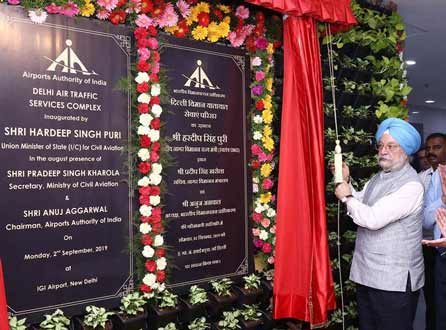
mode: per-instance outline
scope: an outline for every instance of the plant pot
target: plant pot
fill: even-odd
[[[149,330],[155,330],[166,325],[167,324],[172,322],[176,324],[178,323],[178,316],[180,312],[180,307],[174,308],[166,308],[162,309],[152,305],[148,305],[147,309],[148,315],[147,321]]]
[[[273,295],[273,285],[272,281],[264,280],[263,281],[262,279],[261,284],[263,290],[263,294],[261,300],[261,308],[268,308],[271,303],[271,299]]]
[[[258,319],[260,320],[252,320],[248,321],[240,320],[241,328],[241,329],[250,330],[259,329],[260,327],[263,323],[262,319]]]
[[[76,318],[73,318],[74,330],[98,330],[91,327],[87,326],[83,323],[83,319],[78,317],[74,317]],[[100,330],[114,330],[113,325],[113,323],[109,320],[108,320],[105,325],[105,328]]]
[[[132,316],[123,315],[118,313],[112,316],[113,325],[113,329],[116,330],[141,330],[139,329],[146,330],[147,328],[147,316],[148,316],[146,312],[140,314]]]
[[[261,303],[261,297],[263,292],[263,288],[247,290],[243,287],[239,287],[237,286],[233,288],[239,293],[238,301],[237,301],[240,306],[247,305],[256,304]]]
[[[207,309],[208,313],[211,318],[215,318],[216,317],[224,311],[231,309],[234,304],[237,300],[238,299],[238,295],[235,291],[231,290],[231,295],[229,296],[219,296],[213,293],[208,293],[208,296],[210,301]]]
[[[263,323],[261,327],[259,328],[262,330],[269,330],[274,328],[276,322],[273,319],[269,313],[262,311],[263,317]]]
[[[209,306],[209,302],[201,304],[196,305],[192,305],[187,299],[181,299],[182,298],[179,299],[182,305],[179,317],[181,321],[185,323],[189,323],[190,322],[196,318],[206,315],[206,310]]]

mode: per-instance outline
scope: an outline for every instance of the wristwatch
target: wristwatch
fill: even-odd
[[[348,198],[353,198],[353,195],[349,194],[351,195],[344,196],[341,200],[342,203],[346,203],[348,200]]]

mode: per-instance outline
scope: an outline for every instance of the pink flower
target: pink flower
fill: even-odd
[[[149,38],[147,42],[148,47],[153,50],[158,48],[158,40],[155,38]]]
[[[255,144],[254,143],[251,147],[251,151],[253,155],[259,155],[262,151],[261,147],[259,145]]]
[[[263,217],[262,218],[262,214],[254,212],[253,215],[253,219],[255,222],[259,222],[261,221]]]
[[[268,41],[264,38],[258,38],[255,42],[256,47],[260,49],[266,49],[268,45]]]
[[[158,25],[160,28],[169,27],[175,26],[178,22],[178,16],[175,11],[173,5],[169,2],[166,6],[164,11],[160,18],[157,21]]]
[[[253,235],[255,236],[259,236],[260,232],[261,231],[257,228],[253,228],[252,231]]]
[[[260,154],[259,152],[258,158],[259,156],[259,161],[264,162],[271,161],[272,159],[272,154],[268,154],[268,155],[263,152],[261,152]]]
[[[269,264],[274,264],[274,257],[269,257],[267,260]]]
[[[271,253],[272,249],[272,248],[271,244],[265,242],[262,247],[262,251],[265,253]]]
[[[233,47],[239,47],[243,44],[244,40],[243,36],[241,35],[239,35],[235,32],[233,31],[229,33],[228,38],[228,39]]]
[[[138,51],[139,59],[143,61],[149,60],[151,52],[146,48],[139,48]]]
[[[188,3],[184,0],[178,0],[178,2],[176,4],[183,18],[189,16],[190,12],[190,7]]]
[[[73,17],[79,13],[79,9],[77,5],[71,1],[70,1],[62,7],[61,14],[69,17]]]
[[[52,3],[46,7],[45,8],[46,11],[51,14],[56,14],[60,13],[61,9],[61,7],[56,5],[54,4],[56,3]]]
[[[268,190],[272,188],[273,186],[273,181],[271,179],[267,178],[262,181],[262,188],[266,190]]]
[[[158,74],[160,69],[160,64],[158,61],[157,63],[153,63],[152,66],[152,74]]]
[[[127,13],[139,13],[141,8],[141,1],[139,0],[131,0],[128,2],[128,6],[126,10]]]
[[[255,79],[258,81],[260,81],[264,79],[265,77],[265,73],[262,71],[256,71],[255,75]]]
[[[262,247],[264,243],[263,242],[262,240],[258,239],[254,239],[254,243],[255,247],[260,248]]]
[[[276,226],[275,225],[270,228],[270,232],[271,234],[275,234],[276,232]]]
[[[105,20],[109,17],[110,13],[110,12],[105,9],[99,9],[97,12],[96,17],[101,20]]]
[[[276,201],[276,196],[274,195],[271,196],[271,201],[274,202]]]
[[[8,4],[12,5],[16,5],[20,4],[20,0],[8,0]]]
[[[265,218],[261,221],[262,226],[266,228],[270,226],[271,223],[269,219]]]
[[[136,20],[135,21],[136,25],[139,27],[149,28],[148,27],[148,26],[153,25],[153,20],[146,15],[145,14],[141,14],[139,15],[138,15]]]
[[[247,19],[249,16],[249,9],[243,6],[238,6],[236,10],[236,11],[235,15],[240,18],[243,19]]]
[[[98,0],[97,3],[99,5],[102,7],[103,7],[109,11],[111,11],[117,6],[118,2],[118,0]]]

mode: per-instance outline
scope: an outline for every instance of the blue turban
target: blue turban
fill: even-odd
[[[416,129],[412,125],[405,121],[397,118],[388,118],[382,122],[379,126],[375,137],[378,142],[386,131],[396,140],[407,155],[411,155],[418,151],[421,145],[421,139],[420,135]]]

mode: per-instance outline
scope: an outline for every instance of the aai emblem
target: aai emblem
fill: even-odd
[[[190,77],[187,76],[183,74],[182,76],[186,78],[187,80],[185,84],[183,85],[186,87],[191,87],[191,85],[196,88],[208,88],[212,90],[221,88],[213,84],[201,66],[202,65],[202,61],[201,60],[197,60],[197,67],[194,71]]]

